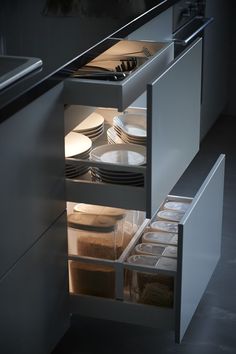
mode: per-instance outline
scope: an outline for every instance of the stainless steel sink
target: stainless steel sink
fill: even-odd
[[[8,56],[3,55],[5,56],[0,55],[0,90],[4,88],[15,81],[42,65],[42,60],[38,58],[30,57]]]

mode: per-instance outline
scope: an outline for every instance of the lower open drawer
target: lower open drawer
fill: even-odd
[[[109,274],[108,289],[102,288],[106,295],[95,296],[80,293],[76,285],[81,279],[76,272],[71,272],[70,276],[71,304],[71,314],[80,314],[86,316],[136,324],[175,331],[176,341],[180,343],[205,290],[220,257],[221,245],[222,212],[223,204],[224,168],[224,155],[221,155],[216,162],[206,179],[193,199],[176,196],[167,196],[168,201],[187,202],[189,206],[177,224],[177,232],[175,236],[177,240],[176,255],[171,256],[163,253],[155,265],[150,266],[131,264],[127,261],[143,238],[144,233],[153,229],[157,215],[151,220],[146,218],[121,255],[116,261],[69,255],[69,262],[107,268]],[[147,276],[152,280],[156,277],[161,277],[172,282],[173,299],[161,305],[155,304],[157,297],[152,291],[151,297],[155,302],[142,301],[140,296],[134,297],[126,295],[134,285],[130,287],[132,275],[127,277],[127,271],[131,274],[138,274],[138,292],[141,286],[148,283]],[[172,268],[158,266],[161,258],[174,260]],[[101,289],[104,283],[104,277],[97,284]],[[82,281],[86,282],[87,277],[83,273]]]

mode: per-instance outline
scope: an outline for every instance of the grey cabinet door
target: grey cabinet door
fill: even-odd
[[[66,222],[66,216],[64,213],[55,223],[27,253],[17,262],[12,270],[7,273],[0,283],[0,350],[2,354],[45,354],[50,353],[62,336],[68,327],[69,323],[68,292],[67,255]]]
[[[4,274],[54,221],[65,209],[64,178],[64,129],[63,116],[64,108],[60,100],[60,96],[63,86],[62,84],[52,89],[15,114],[0,125],[0,162],[1,166],[0,181],[0,194],[1,198],[0,207],[0,228],[1,232],[0,243],[0,279]]]
[[[225,156],[221,155],[215,164],[193,200],[190,208],[179,225],[178,248],[177,285],[176,314],[176,341],[180,342],[187,328],[204,292],[216,266],[220,257],[221,251],[222,218],[223,208],[224,174]]]
[[[147,217],[152,217],[163,201],[166,196],[172,189],[199,149],[200,111],[201,81],[201,60],[202,46],[201,39],[198,39],[181,54],[160,76],[147,86],[147,134],[148,138],[147,147],[147,202],[146,207],[147,213]]]

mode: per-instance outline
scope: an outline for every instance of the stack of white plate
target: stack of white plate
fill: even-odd
[[[120,164],[130,166],[138,166],[146,164],[146,149],[144,146],[129,144],[121,144],[117,145],[113,144],[111,145],[103,145],[96,148],[91,151],[90,155],[90,159],[95,161],[108,162],[114,164]],[[128,185],[143,186],[144,182],[144,178],[143,174],[123,171],[115,171],[110,168],[106,168],[91,168],[91,174],[93,179],[108,183],[123,184]]]
[[[125,143],[117,134],[114,128],[115,127],[110,127],[107,131],[107,140],[109,144],[123,144]]]
[[[94,141],[104,133],[104,118],[99,114],[94,112],[90,115],[77,126],[72,131],[77,132],[87,136],[88,137],[92,140]]]
[[[89,155],[92,148],[92,143],[91,139],[84,135],[79,133],[73,132],[71,132],[65,136],[65,157],[68,158],[89,159]],[[73,165],[68,162],[66,164],[66,177],[70,178],[74,178],[88,172],[89,168],[90,167],[84,166],[82,165],[84,164],[78,163],[77,165]]]
[[[129,113],[124,113],[124,114],[117,116],[116,115],[113,119],[113,125],[115,133],[126,143],[142,145],[146,145],[147,137],[146,120],[146,116],[147,115],[138,113],[139,114]]]

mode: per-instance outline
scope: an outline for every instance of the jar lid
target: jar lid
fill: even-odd
[[[111,232],[115,230],[117,224],[117,220],[115,218],[106,216],[89,214],[82,213],[76,212],[76,213],[69,214],[67,218],[68,226],[78,229],[91,231],[100,232]]]
[[[117,219],[118,220],[124,218],[126,213],[124,209],[108,207],[106,206],[95,205],[89,204],[79,203],[74,206],[74,211],[78,212],[91,214],[96,215],[100,215],[104,216],[113,217]]]
[[[162,219],[166,220],[179,222],[182,218],[184,215],[184,213],[182,212],[171,210],[162,210],[157,213],[157,215],[158,219]]]
[[[165,203],[164,204],[163,208],[166,209],[175,211],[185,213],[189,207],[190,205],[190,203],[184,202],[173,201],[169,201]]]
[[[161,256],[163,253],[166,247],[150,243],[140,243],[142,244],[138,244],[135,248],[135,253],[138,254],[150,255],[157,256]]]
[[[178,224],[177,222],[169,221],[165,221],[159,220],[154,222],[149,226],[153,229],[156,229],[162,231],[174,233],[178,233]]]
[[[143,234],[142,238],[142,242],[145,243],[151,243],[170,244],[174,244],[177,242],[174,240],[174,236],[176,239],[176,234],[172,233],[165,232],[161,231],[156,231],[154,232],[147,232]]]

